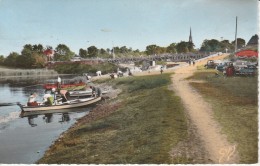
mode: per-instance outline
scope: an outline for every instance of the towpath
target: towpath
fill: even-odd
[[[213,117],[213,112],[210,103],[207,103],[198,92],[195,91],[189,84],[190,80],[185,79],[194,74],[193,73],[196,71],[196,66],[206,64],[207,58],[198,62],[197,62],[195,66],[187,66],[181,67],[175,70],[175,74],[173,74],[171,78],[172,80],[172,85],[175,92],[181,99],[184,105],[187,114],[191,121],[191,125],[195,126],[197,130],[197,133],[202,143],[203,149],[205,149],[210,161],[214,163],[221,163],[219,164],[228,163],[239,163],[239,157],[236,149],[236,145],[231,144],[227,141],[227,137],[221,132],[221,128],[217,121]],[[209,58],[214,60],[218,59],[222,59],[228,55],[224,54],[217,56]]]
[[[223,54],[211,57],[207,57],[196,62],[196,64],[190,66],[187,64],[182,65],[172,70],[165,70],[164,73],[172,72],[176,73],[171,76],[172,82],[172,87],[174,91],[181,99],[186,111],[187,116],[190,122],[189,125],[192,125],[192,131],[200,141],[199,145],[204,147],[200,147],[199,151],[201,150],[205,150],[206,155],[203,155],[208,158],[203,160],[210,163],[225,164],[235,163],[239,163],[239,156],[235,144],[229,143],[226,136],[221,131],[221,127],[217,121],[213,117],[213,111],[210,103],[207,103],[199,93],[188,84],[193,80],[187,80],[186,78],[193,75],[196,70],[198,66],[206,64],[207,60],[216,60],[225,58],[229,54]],[[152,71],[150,72],[145,72],[135,73],[135,75],[149,75],[160,74],[160,71]]]

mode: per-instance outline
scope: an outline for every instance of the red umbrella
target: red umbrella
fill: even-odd
[[[258,52],[253,50],[243,50],[234,54],[237,56],[244,57],[258,57]]]

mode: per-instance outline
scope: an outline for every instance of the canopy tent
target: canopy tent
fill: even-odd
[[[258,52],[253,50],[243,50],[234,54],[237,56],[242,57],[258,57]]]

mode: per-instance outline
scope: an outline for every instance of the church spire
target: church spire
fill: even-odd
[[[190,26],[190,30],[189,41],[191,43],[193,43],[192,39],[192,35],[191,28]]]

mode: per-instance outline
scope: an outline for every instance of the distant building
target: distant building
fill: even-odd
[[[252,36],[250,40],[248,42],[246,46],[257,46],[258,44],[258,42],[259,38],[257,34],[253,36]]]
[[[191,43],[193,43],[192,39],[192,35],[191,28],[190,26],[190,30],[189,41]]]

